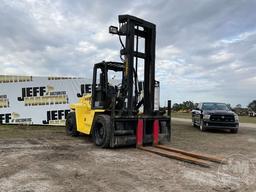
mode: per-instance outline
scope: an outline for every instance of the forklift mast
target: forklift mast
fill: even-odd
[[[114,101],[114,108],[116,105],[116,109],[112,109],[111,116],[112,122],[110,147],[132,145],[134,144],[139,145],[157,143],[162,143],[170,141],[170,136],[171,132],[170,127],[170,116],[159,113],[159,108],[154,108],[155,100],[155,87],[159,87],[159,82],[155,81],[155,55],[156,33],[156,28],[155,24],[149,22],[133,16],[127,15],[119,15],[119,27],[109,26],[109,32],[118,35],[122,48],[120,51],[120,57],[123,62],[123,67],[122,82],[120,92],[116,98],[117,104]],[[143,105],[143,112],[140,114],[138,109]],[[143,78],[143,83],[137,79],[138,77]],[[125,43],[123,43],[122,38],[125,38]]]
[[[119,15],[119,28],[110,25],[109,31],[110,33],[119,35],[120,43],[121,41],[122,48],[120,52],[120,56],[124,63],[124,67],[122,87],[122,92],[123,111],[129,115],[136,113],[138,105],[142,101],[138,101],[138,96],[139,92],[138,87],[138,69],[139,65],[144,65],[139,67],[144,68],[144,97],[143,101],[144,109],[144,115],[153,115],[154,110],[154,106],[155,74],[155,50],[156,28],[155,24],[148,22],[133,16],[127,15]],[[123,44],[122,39],[123,35],[125,38],[125,45]],[[140,53],[139,50],[140,47],[145,48]],[[141,46],[140,42],[144,42]],[[139,64],[139,58],[141,62]]]

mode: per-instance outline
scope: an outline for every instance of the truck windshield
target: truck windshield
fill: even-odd
[[[202,107],[203,110],[229,110],[229,109],[226,104],[222,103],[204,103]]]

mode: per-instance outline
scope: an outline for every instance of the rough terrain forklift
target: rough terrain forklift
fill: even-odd
[[[111,148],[120,146],[141,145],[151,145],[170,141],[171,128],[170,125],[170,117],[159,110],[159,102],[155,90],[159,91],[159,83],[155,79],[155,54],[156,28],[155,24],[146,21],[130,15],[119,15],[119,27],[110,26],[108,31],[112,34],[118,35],[122,48],[120,52],[120,57],[123,62],[101,62],[94,65],[93,73],[92,90],[91,95],[86,95],[81,98],[78,103],[69,105],[72,111],[68,114],[66,122],[66,130],[69,135],[76,136],[80,133],[88,134],[92,135],[94,143],[98,146],[106,148]],[[120,84],[115,83],[119,80],[112,80],[109,74],[119,74]],[[112,85],[113,81],[116,85]]]

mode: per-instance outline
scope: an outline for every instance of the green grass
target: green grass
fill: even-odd
[[[176,112],[172,112],[172,117],[176,118],[180,118],[191,119],[191,113]],[[241,123],[256,123],[256,117],[242,116],[239,117]]]
[[[191,118],[191,113],[176,112],[172,112],[171,117],[178,118],[192,119]]]
[[[242,116],[239,117],[241,123],[256,123],[256,117]]]
[[[49,132],[60,132],[64,133],[64,129],[63,127],[53,126],[38,126],[34,125],[30,126],[24,125],[0,125],[0,139],[12,137],[13,138],[32,138],[37,135],[49,135]]]

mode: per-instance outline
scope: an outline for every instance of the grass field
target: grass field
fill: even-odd
[[[172,117],[178,118],[182,118],[191,119],[191,113],[176,112],[172,112]],[[256,117],[242,116],[239,117],[241,123],[256,123]]]
[[[0,135],[0,139],[7,138],[11,135],[14,138],[31,138],[36,137],[39,133],[41,136],[48,135],[49,133],[49,129],[50,129],[52,133],[56,133],[63,132],[63,127],[53,126],[47,126],[47,130],[45,127],[46,126],[40,126],[32,125],[34,126],[24,125],[0,125],[1,134]],[[27,131],[29,130],[35,130],[33,131]]]

